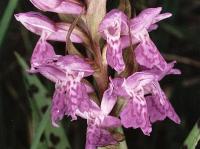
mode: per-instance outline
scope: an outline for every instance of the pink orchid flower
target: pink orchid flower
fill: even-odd
[[[121,112],[120,115],[122,125],[127,128],[141,128],[144,134],[149,135],[152,130],[151,124],[159,120],[164,120],[167,116],[176,123],[180,123],[180,119],[169,102],[166,96],[160,87],[157,78],[154,74],[147,72],[137,72],[126,78],[114,78],[111,82],[110,88],[105,92],[109,91],[109,94],[104,95],[102,103],[102,107],[106,107],[109,102],[111,106],[110,108],[112,109],[116,102],[118,97],[122,97],[125,99],[126,103]]]
[[[52,125],[57,126],[57,122],[62,119],[64,115],[71,116],[74,121],[79,114],[89,110],[90,108],[91,102],[87,94],[89,91],[87,85],[81,81],[83,77],[86,77],[92,75],[94,71],[88,63],[83,59],[75,55],[65,55],[67,56],[56,55],[54,51],[52,46],[46,41],[44,37],[41,37],[36,46],[33,52],[31,60],[31,66],[30,73],[38,73],[38,72],[47,78],[55,83],[55,90],[53,98],[51,114],[52,116]]]
[[[157,48],[150,38],[148,32],[153,30],[157,28],[158,26],[156,23],[171,16],[171,13],[166,13],[160,14],[161,10],[161,6],[157,8],[149,8],[144,10],[137,16],[129,21],[124,13],[118,10],[113,10],[108,13],[104,18],[99,27],[99,31],[104,39],[107,41],[107,61],[109,65],[119,73],[124,70],[125,66],[122,54],[123,54],[123,49],[130,46],[130,40],[132,41],[132,44],[138,44],[134,52],[135,52],[136,60],[141,66],[145,66],[146,68],[151,69],[155,67],[163,71],[168,68],[166,62],[159,52]],[[131,40],[129,33],[129,27],[130,28]]]

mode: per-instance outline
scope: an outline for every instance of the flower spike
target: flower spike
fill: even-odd
[[[167,117],[176,123],[180,124],[180,119],[173,108],[160,86],[159,81],[169,74],[181,74],[180,70],[174,68],[175,61],[167,63],[150,37],[148,33],[158,28],[158,22],[171,16],[171,13],[161,13],[162,9],[161,7],[145,9],[135,17],[130,19],[120,10],[114,9],[103,16],[107,12],[102,10],[106,10],[106,0],[101,0],[102,4],[97,7],[96,3],[89,0],[82,1],[78,0],[30,0],[34,6],[43,11],[54,12],[60,14],[72,14],[66,16],[71,19],[78,15],[72,24],[64,22],[54,22],[42,14],[37,12],[31,12],[15,14],[16,20],[20,22],[30,31],[40,36],[40,37],[33,51],[30,62],[31,64],[30,73],[39,73],[54,83],[55,87],[51,107],[51,122],[54,127],[59,127],[59,121],[67,116],[74,120],[80,117],[87,120],[87,128],[85,149],[95,149],[99,147],[105,147],[109,145],[117,145],[123,138],[123,134],[119,133],[116,128],[123,126],[126,128],[140,128],[145,135],[150,135],[153,123],[159,121],[163,120]],[[70,31],[70,45],[65,46],[69,49],[70,54],[58,55],[49,41],[58,41],[66,43],[66,37]],[[129,52],[133,54],[126,59],[127,54],[122,50],[129,47]],[[98,22],[99,26],[97,34],[96,27],[92,26],[92,22]],[[108,65],[116,71],[110,73]],[[99,39],[99,33],[105,41],[104,43]],[[138,68],[133,68],[136,60]],[[80,49],[82,46],[91,52]],[[81,46],[71,43],[72,42],[82,44]],[[101,10],[101,15],[95,13]],[[90,10],[86,14],[86,7]],[[112,78],[108,79],[110,75],[116,77]],[[78,52],[78,55],[73,54]],[[129,59],[133,57],[134,60]]]

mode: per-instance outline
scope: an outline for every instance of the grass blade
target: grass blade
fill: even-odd
[[[31,149],[38,149],[38,146],[40,142],[40,137],[41,139],[42,134],[44,131],[47,125],[47,124],[50,120],[50,113],[49,115],[50,109],[50,105],[48,109],[43,116],[41,121],[38,126],[34,137],[33,140],[31,147]]]
[[[10,22],[13,15],[13,14],[18,2],[18,0],[9,0],[8,4],[4,12],[0,22],[0,48],[1,46],[4,38]]]
[[[187,147],[189,149],[195,149],[196,145],[197,145],[199,140],[200,140],[200,118],[196,123],[193,128],[184,142],[184,147],[186,148]]]

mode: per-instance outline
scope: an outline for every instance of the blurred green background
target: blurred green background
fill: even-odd
[[[37,11],[28,0],[1,0],[0,3],[0,149],[18,149],[39,148],[43,149],[47,148],[52,149],[80,149],[84,148],[86,128],[86,121],[80,119],[71,123],[69,119],[63,120],[63,127],[59,128],[52,128],[49,118],[48,109],[50,99],[53,93],[53,84],[46,80],[41,79],[39,75],[35,76],[28,75],[25,71],[26,67],[24,63],[23,58],[29,65],[29,59],[34,46],[39,37],[29,32],[19,23],[14,19],[13,14],[15,13],[29,11]],[[192,136],[191,142],[197,142],[200,135],[199,126],[200,128],[200,121],[197,120],[200,118],[200,30],[200,0],[175,0],[171,1],[155,0],[134,0],[130,2],[135,8],[137,14],[143,9],[147,7],[154,7],[163,6],[164,12],[168,11],[173,13],[173,17],[160,23],[159,29],[150,33],[153,39],[168,61],[175,59],[177,63],[176,67],[182,71],[182,76],[170,76],[161,81],[162,88],[165,90],[171,102],[182,121],[180,125],[176,125],[168,119],[164,121],[155,123],[150,137],[144,136],[140,130],[124,129],[128,145],[130,149],[169,149],[188,148],[182,145],[196,122],[197,126]],[[118,0],[108,0],[108,10],[117,6]],[[54,44],[59,48],[64,45]],[[16,52],[20,55],[13,54]],[[48,13],[50,17],[52,13]],[[199,144],[196,148],[200,148]]]

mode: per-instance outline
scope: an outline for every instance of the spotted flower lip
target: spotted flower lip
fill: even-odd
[[[46,1],[42,0],[30,0],[33,5],[37,8],[43,11],[48,11],[57,13],[70,14],[79,14],[84,12],[85,11],[84,8],[83,4],[79,1],[75,0],[44,0]]]
[[[65,23],[56,23],[51,20],[47,17],[38,12],[28,12],[24,13],[20,13],[16,14],[15,15],[16,20],[20,21],[28,30],[36,34],[41,36],[43,33],[44,31],[47,35],[48,33],[47,40],[51,40],[56,41],[66,42],[66,38],[70,25],[71,24]],[[77,43],[81,43],[83,42],[82,37],[86,36],[76,27],[72,33],[70,37],[71,41]]]
[[[57,124],[66,114],[66,116],[70,116],[73,119],[71,120],[76,120],[77,118],[77,116],[81,116],[83,118],[88,116],[84,113],[88,113],[89,110],[93,109],[93,104],[88,95],[87,94],[87,90],[85,84],[81,82],[81,80],[83,77],[84,76],[80,73],[76,73],[70,72],[72,73],[67,73],[67,76],[64,81],[58,82],[56,83],[56,87],[53,98],[51,113],[52,119],[52,124],[57,127],[58,127],[58,124]]]

